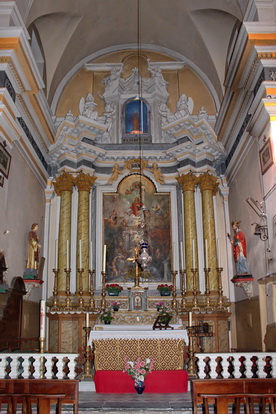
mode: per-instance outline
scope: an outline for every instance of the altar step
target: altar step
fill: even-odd
[[[190,392],[185,393],[163,394],[143,393],[142,395],[134,394],[107,394],[91,392],[79,392],[79,414],[88,414],[88,412],[93,412],[93,414],[103,413],[106,414],[117,414],[121,413],[128,414],[128,413],[133,414],[139,413],[148,414],[168,414],[168,412],[172,412],[175,414],[192,413],[192,404]]]

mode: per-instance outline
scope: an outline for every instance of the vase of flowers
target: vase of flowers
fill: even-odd
[[[112,303],[113,312],[114,311],[119,311],[119,308],[120,304],[119,303],[115,301],[115,302]]]
[[[131,376],[134,381],[134,387],[136,390],[138,394],[142,394],[145,388],[145,383],[144,385],[146,375],[152,372],[154,363],[154,360],[151,360],[147,357],[145,361],[143,361],[139,358],[135,361],[128,361],[128,360],[127,356],[124,361],[125,361],[125,366],[123,372],[127,372]]]
[[[164,306],[164,302],[162,301],[157,301],[159,302],[155,302],[155,304],[154,304],[158,312],[159,312],[162,306]]]
[[[118,296],[119,294],[123,289],[123,287],[118,284],[107,284],[106,287],[106,291],[107,291],[109,296]]]
[[[165,284],[161,284],[157,286],[157,290],[159,291],[161,296],[170,296],[173,289],[173,286],[171,285]]]
[[[158,313],[160,317],[159,321],[162,323],[169,322],[171,319],[173,315],[172,311],[166,306],[165,306],[164,302],[157,302],[159,305],[156,306],[157,308]]]
[[[101,309],[98,314],[98,318],[101,319],[99,320],[105,324],[110,324],[113,318],[114,318],[113,314],[113,310],[112,306],[110,307]]]

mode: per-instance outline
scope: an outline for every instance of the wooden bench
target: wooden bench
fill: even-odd
[[[240,413],[240,405],[245,404],[246,413],[254,413],[254,402],[261,403],[263,408],[268,404],[270,404],[272,414],[274,410],[276,394],[276,378],[270,379],[251,379],[245,378],[243,379],[208,379],[192,380],[192,393],[194,414],[197,414],[199,405],[203,405],[207,414],[209,411],[209,405],[213,403],[216,407],[219,414],[228,413],[228,404],[235,404],[236,409],[236,413]]]
[[[216,412],[220,414],[228,414],[229,410],[229,404],[234,404],[235,410],[235,414],[240,414],[241,405],[244,405],[244,412],[247,414],[255,414],[254,404],[257,403],[261,405],[261,414],[266,414],[266,408],[268,407],[270,413],[275,414],[275,410],[276,396],[271,394],[252,394],[248,393],[246,394],[201,394],[203,401],[204,410],[205,414],[209,414],[209,406],[213,403],[216,408]],[[258,409],[257,413],[260,413],[260,410]]]
[[[1,408],[1,404],[6,403],[8,404],[8,412],[16,413],[16,409],[17,403],[21,403],[23,407],[23,412],[31,413],[31,404],[35,402],[38,406],[38,410],[39,414],[48,414],[50,411],[50,404],[57,404],[57,412],[61,414],[62,404],[73,404],[74,412],[76,414],[78,413],[78,380],[67,380],[27,379],[2,379],[0,382],[0,410]]]

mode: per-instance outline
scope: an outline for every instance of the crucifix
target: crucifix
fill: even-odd
[[[134,248],[134,253],[133,257],[131,257],[126,260],[131,261],[133,262],[131,263],[135,263],[135,275],[134,284],[133,288],[140,288],[139,283],[139,276],[138,259],[137,261],[139,252],[138,246]]]

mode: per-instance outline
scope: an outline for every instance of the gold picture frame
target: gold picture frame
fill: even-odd
[[[260,158],[260,162],[262,175],[270,168],[273,163],[273,158],[271,142],[270,137],[265,143],[259,153]]]

